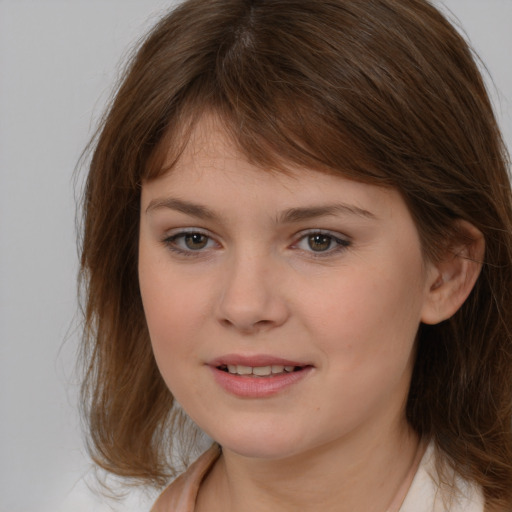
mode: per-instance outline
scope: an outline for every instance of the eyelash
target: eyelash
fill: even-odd
[[[290,247],[301,251],[308,254],[309,257],[316,258],[326,258],[334,255],[347,249],[351,246],[351,241],[346,238],[341,238],[339,234],[324,230],[318,229],[314,229],[300,233],[300,237]],[[212,241],[218,245],[210,235],[198,229],[185,230],[167,237],[163,239],[164,245],[171,251],[179,255],[187,257],[204,257],[207,248],[209,250],[208,244]],[[309,246],[310,250],[300,248],[298,245],[314,236],[320,236],[328,239],[329,247],[325,250],[315,251]],[[185,240],[186,236],[193,236],[198,235],[206,238],[205,246],[197,249],[185,248],[178,247],[178,241],[181,239]]]
[[[214,240],[211,236],[204,232],[198,229],[192,229],[188,230],[185,230],[167,237],[163,239],[163,242],[166,247],[173,252],[179,255],[189,257],[197,257],[204,256],[204,252],[203,248],[197,249],[196,250],[188,248],[181,248],[177,245],[177,241],[181,239],[185,240],[185,237],[190,236],[199,235],[207,239],[206,244]]]
[[[319,236],[329,239],[329,248],[323,251],[316,251],[305,249],[298,249],[308,253],[309,257],[318,258],[326,258],[337,254],[346,250],[351,246],[352,242],[346,238],[342,238],[340,234],[329,231],[318,229],[313,229],[302,233],[298,240],[291,246],[297,249],[300,242],[307,241],[310,237]],[[333,243],[335,247],[332,247]]]

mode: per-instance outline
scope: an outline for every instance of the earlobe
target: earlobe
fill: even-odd
[[[440,261],[430,264],[428,280],[426,284],[427,288],[427,294],[422,313],[421,322],[428,324],[437,324],[453,316],[466,300],[474,286],[481,270],[485,251],[485,242],[482,233],[473,225],[465,221],[458,221],[458,231],[464,234],[464,241],[460,241],[448,247]]]

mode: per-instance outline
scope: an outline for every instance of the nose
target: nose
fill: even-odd
[[[289,316],[289,306],[283,292],[283,286],[284,282],[278,265],[269,258],[239,255],[235,260],[227,263],[218,304],[218,319],[224,326],[235,329],[247,334],[251,334],[267,330],[284,324]]]

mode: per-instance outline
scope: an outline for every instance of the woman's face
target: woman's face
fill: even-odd
[[[141,293],[156,361],[171,392],[194,421],[225,448],[247,456],[281,459],[334,443],[361,441],[405,425],[404,409],[413,365],[415,338],[432,282],[432,268],[423,260],[418,234],[406,205],[397,191],[355,182],[341,177],[298,168],[286,174],[267,172],[248,163],[212,123],[201,122],[176,166],[168,173],[142,186],[139,267]]]

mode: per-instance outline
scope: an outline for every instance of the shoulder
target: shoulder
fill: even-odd
[[[220,450],[219,445],[215,444],[205,452],[182,474],[171,483],[160,495],[153,506],[150,512],[193,512],[199,488],[203,480],[218,458],[220,454]]]
[[[485,508],[483,493],[479,486],[463,479],[446,466],[446,470],[441,477],[438,468],[443,464],[438,459],[433,444],[429,444],[406,497],[399,512],[484,512]]]

